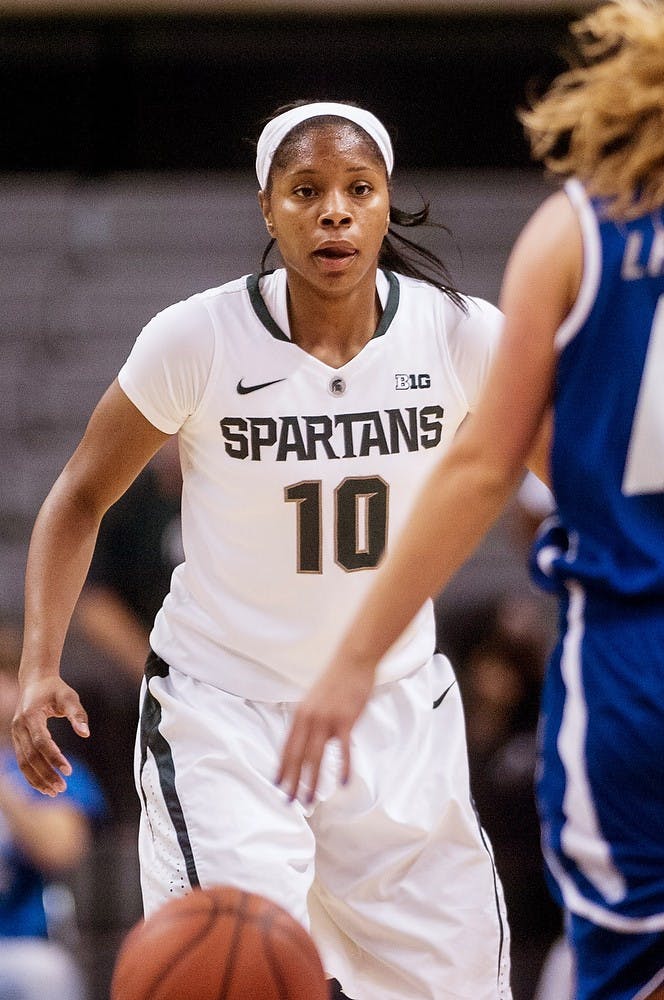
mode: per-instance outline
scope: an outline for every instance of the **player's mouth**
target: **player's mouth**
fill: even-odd
[[[341,270],[350,264],[358,254],[358,250],[351,244],[345,241],[327,241],[315,249],[313,256],[324,265],[325,270]]]

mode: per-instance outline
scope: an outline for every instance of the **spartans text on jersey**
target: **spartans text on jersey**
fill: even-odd
[[[224,417],[220,422],[226,453],[234,459],[258,461],[268,458],[282,463],[291,456],[298,461],[312,461],[323,458],[331,459],[364,457],[373,453],[383,455],[434,448],[439,444],[442,436],[444,409],[437,404],[420,407],[410,407],[330,415],[298,416]]]

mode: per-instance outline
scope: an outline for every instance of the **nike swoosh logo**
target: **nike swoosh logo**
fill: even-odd
[[[437,709],[441,704],[448,693],[451,689],[456,683],[455,679],[448,687],[433,703],[433,710]]]
[[[287,380],[284,378],[278,379],[258,384],[246,386],[242,384],[242,378],[237,384],[236,389],[239,394],[246,394],[251,393],[269,386]]]

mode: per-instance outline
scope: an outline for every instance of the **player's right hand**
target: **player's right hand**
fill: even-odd
[[[22,772],[30,784],[42,793],[53,797],[67,788],[63,775],[68,777],[72,772],[72,767],[53,739],[47,725],[48,718],[67,718],[77,734],[83,737],[89,736],[88,720],[77,693],[58,676],[50,676],[29,682],[22,687],[12,723],[12,735],[17,761]]]

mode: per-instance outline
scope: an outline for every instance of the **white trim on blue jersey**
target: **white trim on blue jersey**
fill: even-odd
[[[582,185],[577,179],[570,179],[565,186],[565,191],[577,213],[582,232],[583,246],[583,274],[577,298],[570,312],[558,329],[554,339],[554,346],[560,352],[579,331],[589,314],[595,302],[601,279],[602,260],[601,243],[597,219]]]

